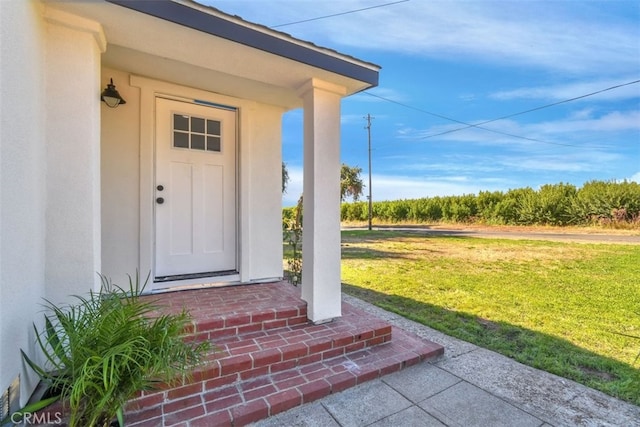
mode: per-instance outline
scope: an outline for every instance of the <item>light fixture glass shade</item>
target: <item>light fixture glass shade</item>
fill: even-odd
[[[113,79],[111,78],[109,83],[101,95],[101,100],[107,104],[111,108],[115,108],[119,105],[127,103],[120,95],[116,89],[113,83]]]

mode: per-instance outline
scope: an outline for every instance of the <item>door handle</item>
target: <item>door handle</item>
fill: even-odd
[[[163,204],[164,202],[164,198],[160,197],[158,197],[157,199],[156,197],[156,202],[159,204]]]

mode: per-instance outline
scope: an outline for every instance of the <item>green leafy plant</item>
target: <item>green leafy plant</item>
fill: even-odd
[[[185,310],[178,314],[161,314],[158,307],[148,299],[140,298],[149,276],[141,287],[137,273],[135,279],[129,278],[129,290],[115,286],[106,276],[101,276],[102,284],[98,292],[90,292],[88,297],[74,296],[78,303],[61,308],[47,300],[46,307],[50,313],[45,315],[43,330],[39,331],[34,324],[38,345],[46,359],[45,365],[39,365],[22,352],[25,361],[48,387],[48,397],[24,408],[1,423],[14,422],[24,414],[36,412],[60,399],[69,417],[69,426],[107,426],[115,418],[124,427],[124,405],[140,391],[154,389],[163,384],[172,384],[187,379],[191,368],[198,364],[209,349],[209,342],[197,343],[184,341],[185,330],[191,319]]]
[[[515,225],[574,226],[599,226],[608,228],[637,229],[640,225],[640,183],[629,181],[615,182],[591,181],[578,188],[571,184],[562,183],[542,185],[537,191],[529,187],[509,190],[505,193],[499,191],[489,192],[481,192],[477,195],[467,195],[425,198],[405,200],[380,201],[373,203],[373,217],[378,224],[393,223],[416,223],[431,222],[496,224]],[[341,210],[341,221],[359,222],[368,220],[368,208],[366,202],[342,203]]]
[[[283,220],[283,230],[284,240],[291,250],[291,256],[287,258],[288,279],[293,285],[297,286],[302,281],[302,234],[303,230],[302,225],[303,196],[300,196],[295,210]]]

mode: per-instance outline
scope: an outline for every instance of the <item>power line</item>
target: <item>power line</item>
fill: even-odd
[[[425,139],[443,135],[470,128],[471,127],[478,127],[489,123],[514,117],[520,115],[544,109],[566,103],[574,101],[592,96],[615,89],[634,84],[640,83],[640,80],[637,80],[613,86],[583,95],[545,105],[522,111],[497,118],[478,123],[474,125],[468,125],[464,127],[450,130],[436,134],[426,136],[421,139]]]
[[[401,3],[407,2],[410,0],[402,0],[383,4],[364,8],[342,12],[334,14],[317,17],[288,23],[275,25],[269,28],[276,28],[308,22],[334,17],[355,13],[368,10],[389,6]]]
[[[520,139],[552,145],[581,148],[584,147],[578,145],[558,143],[546,141],[535,138],[526,137],[483,127],[483,125],[501,120],[563,104],[581,99],[622,87],[634,84],[640,83],[640,79],[633,81],[624,83],[586,94],[545,105],[526,110],[500,117],[474,124],[468,123],[402,103],[377,95],[372,94],[368,92],[363,92],[367,95],[433,116],[442,119],[460,124],[465,126],[434,134],[425,136],[419,139],[427,139],[452,133],[471,128],[475,128],[510,137]],[[382,4],[318,17],[271,26],[270,28],[276,28],[340,16],[393,5],[406,2],[410,0],[401,0]],[[370,120],[367,128],[370,129]]]
[[[553,145],[582,148],[582,146],[568,144],[556,143],[542,140],[535,138],[531,138],[504,132],[493,129],[483,127],[483,125],[489,123],[536,111],[581,99],[622,87],[634,84],[640,83],[640,79],[630,82],[624,83],[593,92],[583,95],[541,106],[489,120],[476,124],[471,124],[436,113],[396,101],[377,95],[367,92],[363,92],[367,95],[417,111],[442,119],[464,125],[463,127],[458,128],[435,134],[423,137],[420,139],[426,139],[463,130],[470,128],[475,128],[519,139]]]
[[[464,125],[464,127],[452,131],[458,131],[472,127],[514,138],[547,144],[571,147],[580,147],[580,146],[568,144],[556,143],[541,140],[534,138],[525,137],[500,131],[468,123],[455,119],[425,110],[406,104],[383,97],[366,92],[363,92],[368,95],[392,103],[426,114],[446,120]],[[432,136],[419,138],[421,139],[425,139]],[[450,133],[449,131],[444,133]]]

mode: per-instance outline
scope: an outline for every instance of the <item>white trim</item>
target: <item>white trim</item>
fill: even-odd
[[[341,98],[347,96],[347,91],[345,87],[338,85],[322,80],[316,78],[312,78],[304,83],[299,87],[296,92],[298,96],[302,98],[305,94],[311,90],[316,89],[321,90],[339,95]]]
[[[105,53],[107,46],[107,40],[102,25],[98,22],[56,9],[49,7],[45,7],[43,18],[49,23],[66,27],[77,31],[86,32],[93,35],[99,48],[101,53]]]
[[[152,289],[152,293],[161,293],[181,290],[196,289],[219,286],[224,286],[236,284],[241,284],[239,274],[234,274],[232,275],[220,276],[196,279],[176,280],[178,281],[157,282],[153,283]]]
[[[244,216],[241,212],[252,212],[253,210],[250,202],[251,180],[251,168],[245,166],[252,165],[251,158],[250,141],[243,143],[249,136],[243,134],[242,130],[253,128],[252,119],[253,115],[250,111],[255,109],[256,104],[254,102],[247,104],[247,108],[242,108],[238,115],[238,121],[237,136],[238,140],[237,157],[238,164],[236,172],[239,181],[237,186],[238,196],[238,245],[238,270],[240,274],[240,281],[247,282],[251,276],[251,265],[250,261],[252,257],[251,253],[252,245],[250,244],[251,228],[250,214]]]
[[[224,287],[241,285],[269,283],[280,282],[284,280],[282,277],[278,277],[259,279],[244,281],[239,280],[239,275],[235,275],[231,276],[224,276],[223,279],[229,281],[220,281],[214,282],[210,279],[202,279],[203,283],[192,283],[185,285],[178,281],[174,282],[166,282],[169,284],[175,284],[175,287],[159,288],[153,290],[151,294],[159,294],[179,291],[197,289],[202,289],[220,287]]]
[[[135,75],[130,75],[130,86],[140,88],[140,184],[139,253],[140,271],[145,274],[150,271],[153,278],[155,273],[154,258],[154,207],[153,203],[154,171],[155,123],[155,101],[157,97],[193,103],[194,99],[226,106],[237,110],[236,125],[236,213],[238,217],[237,224],[237,264],[239,271],[239,275],[223,276],[226,280],[232,281],[245,279],[249,273],[243,271],[248,264],[246,250],[250,245],[242,240],[249,234],[241,232],[247,223],[242,212],[245,205],[243,196],[242,182],[248,182],[242,179],[241,143],[240,124],[243,116],[242,112],[243,108],[255,105],[255,101],[249,101]],[[222,277],[179,281],[174,283],[199,284],[213,281],[220,282]],[[175,282],[163,282],[158,285],[162,287]]]

